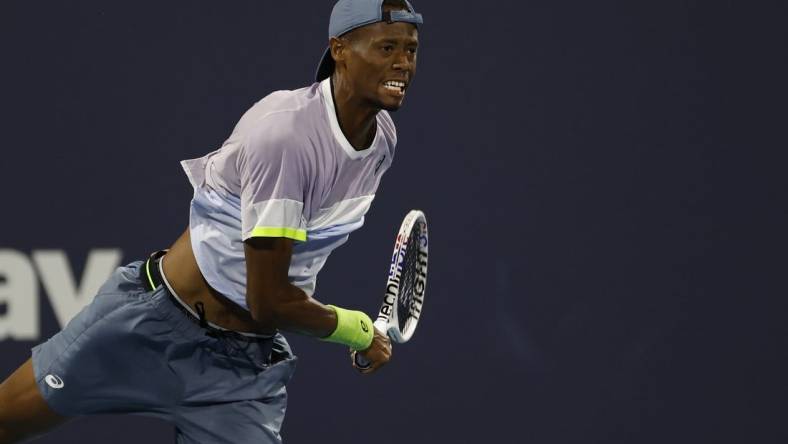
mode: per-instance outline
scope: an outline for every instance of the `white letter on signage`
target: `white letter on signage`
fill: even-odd
[[[122,253],[120,249],[97,249],[90,252],[84,270],[80,286],[77,287],[65,252],[61,250],[39,250],[32,253],[33,258],[52,307],[61,327],[69,321],[86,305],[91,301],[100,287],[111,274],[121,261]]]
[[[0,304],[6,305],[5,314],[0,317],[0,340],[11,338],[18,340],[35,340],[39,338],[39,303],[37,283],[35,273],[31,263],[25,255],[16,251],[8,249],[0,249]]]

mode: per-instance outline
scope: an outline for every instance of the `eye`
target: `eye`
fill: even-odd
[[[382,47],[382,50],[385,52],[389,52],[393,51],[394,47],[393,45],[387,44]]]
[[[417,48],[413,47],[410,48],[409,47],[407,51],[411,54],[416,54],[417,50]]]

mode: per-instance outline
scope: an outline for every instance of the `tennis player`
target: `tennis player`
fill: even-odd
[[[375,330],[369,317],[362,312],[324,304],[313,298],[317,275],[332,250],[344,243],[351,232],[361,227],[383,174],[392,163],[396,141],[396,129],[387,111],[398,110],[415,72],[420,16],[407,0],[339,0],[333,9],[329,26],[329,45],[319,65],[315,84],[298,90],[272,92],[246,112],[221,148],[203,157],[181,162],[194,189],[188,228],[170,248],[117,269],[94,298],[62,331],[32,350],[32,357],[0,385],[0,443],[11,443],[40,434],[74,416],[102,413],[134,413],[166,419],[176,425],[178,443],[278,443],[286,405],[286,385],[293,372],[296,360],[280,330],[298,333],[345,345],[363,355],[372,365],[362,373],[372,373],[390,360],[391,348],[387,335]]]

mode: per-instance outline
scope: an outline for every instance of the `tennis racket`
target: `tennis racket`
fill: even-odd
[[[428,257],[428,231],[426,218],[423,212],[418,210],[411,210],[403,220],[396,238],[383,302],[374,325],[380,332],[385,332],[394,343],[405,343],[411,338],[416,328],[422,311],[426,288]],[[356,353],[354,359],[357,366],[362,369],[368,368],[371,363],[360,354]]]

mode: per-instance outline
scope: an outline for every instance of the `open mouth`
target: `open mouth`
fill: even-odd
[[[406,82],[394,80],[390,80],[383,83],[384,87],[389,90],[396,93],[400,94],[404,94],[406,87]]]

